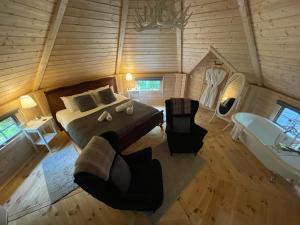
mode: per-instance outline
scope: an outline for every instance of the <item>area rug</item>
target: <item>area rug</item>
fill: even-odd
[[[159,160],[161,164],[162,168],[163,181],[164,189],[164,200],[162,206],[153,213],[151,212],[147,212],[145,213],[151,223],[152,224],[156,224],[160,219],[174,203],[188,184],[193,180],[199,171],[205,163],[204,159],[199,156],[194,156],[194,154],[174,154],[171,157],[170,155],[167,142],[165,141],[153,149],[153,157]]]
[[[53,204],[74,190],[79,186],[73,182],[74,178],[73,175],[75,162],[78,157],[78,153],[71,147],[70,147],[60,151],[52,154],[47,158],[43,161],[42,165],[44,172],[45,179],[49,195],[50,202]]]

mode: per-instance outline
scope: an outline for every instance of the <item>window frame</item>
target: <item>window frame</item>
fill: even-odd
[[[3,133],[3,131],[9,128],[14,125],[17,125],[19,127],[19,131],[11,137],[7,139],[6,139],[4,143],[0,144],[0,152],[1,150],[4,146],[5,146],[12,140],[19,135],[22,131],[22,129],[20,125],[21,124],[16,115],[17,111],[13,111],[15,112],[11,112],[2,116],[0,116],[0,122],[1,122],[8,118],[13,118],[11,119],[15,122],[13,124],[6,128],[2,130],[0,130],[0,133],[4,134]],[[2,136],[6,137],[5,136],[5,135]]]
[[[135,79],[135,81],[136,85],[135,85],[137,90],[141,92],[162,92],[163,88],[163,81],[162,77],[148,77],[144,78],[139,78]],[[140,81],[159,81],[160,83],[160,89],[158,90],[143,90],[139,89],[138,82]]]
[[[274,123],[283,128],[285,128],[282,125],[277,122],[279,118],[282,114],[282,112],[286,109],[288,109],[297,113],[300,115],[300,109],[285,102],[280,100],[277,100],[277,103],[280,107],[279,111],[278,111],[273,120]]]

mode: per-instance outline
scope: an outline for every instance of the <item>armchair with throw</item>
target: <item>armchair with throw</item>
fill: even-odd
[[[94,197],[112,208],[124,210],[147,211],[154,211],[161,206],[163,199],[163,193],[162,172],[160,164],[158,160],[152,158],[152,152],[150,147],[129,155],[122,155],[116,152],[108,141],[102,137],[95,136],[90,141],[80,155],[76,162],[74,175],[75,181],[78,185]]]
[[[166,111],[166,120],[167,124],[166,129],[167,139],[171,155],[174,153],[193,153],[196,155],[201,148],[203,144],[203,139],[207,133],[207,130],[195,124],[194,119],[197,112],[199,106],[199,102],[194,100],[187,99],[181,98],[173,98],[165,101]]]

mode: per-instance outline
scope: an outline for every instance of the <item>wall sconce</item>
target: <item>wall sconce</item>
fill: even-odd
[[[133,75],[131,73],[127,73],[125,78],[127,82],[127,90],[134,89],[135,88],[135,84],[133,80]]]
[[[133,75],[131,73],[127,73],[126,76],[126,80],[129,81],[133,80]]]

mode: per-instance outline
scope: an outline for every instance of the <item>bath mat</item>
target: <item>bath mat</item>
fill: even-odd
[[[52,204],[56,202],[74,190],[79,186],[73,182],[74,178],[73,179],[74,166],[75,162],[78,157],[78,153],[71,147],[66,149],[52,154],[47,158],[43,161],[42,165],[44,172],[45,179],[49,195],[50,201]]]
[[[195,177],[199,171],[205,163],[204,159],[199,156],[194,156],[194,154],[176,154],[174,153],[172,157],[170,155],[167,142],[165,141],[153,149],[153,158],[157,159],[160,161],[162,168],[163,181],[164,189],[164,198],[162,206],[153,213],[151,212],[144,212],[151,223],[152,224],[156,224],[160,219],[174,203],[180,195],[180,194]]]

